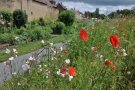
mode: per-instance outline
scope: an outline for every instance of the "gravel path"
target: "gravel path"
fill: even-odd
[[[46,59],[51,57],[50,54],[50,48],[49,50],[50,47],[45,47],[47,48],[37,50],[37,51],[24,55],[18,57],[11,61],[6,61],[6,65],[5,62],[0,63],[0,85],[4,83],[4,81],[9,80],[12,78],[13,73],[17,73],[18,74],[19,73],[20,74],[24,72],[22,69],[22,65],[26,63],[26,62],[29,58],[29,57],[33,55],[37,55],[37,59],[36,57],[37,62],[41,62],[40,61],[43,57],[46,58]],[[55,44],[51,47],[55,47],[58,49],[61,47],[65,48],[64,43],[57,43],[59,44]]]

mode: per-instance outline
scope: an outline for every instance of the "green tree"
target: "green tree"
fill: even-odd
[[[99,16],[99,8],[96,8],[95,13],[96,18],[100,17]]]
[[[74,23],[75,17],[75,13],[71,11],[67,10],[62,12],[61,12],[58,18],[59,21],[63,22],[66,26],[70,26]]]
[[[15,26],[16,24],[17,28],[19,28],[22,26],[26,26],[25,25],[27,21],[27,15],[24,11],[17,9],[19,10],[15,10],[13,13],[13,22]]]

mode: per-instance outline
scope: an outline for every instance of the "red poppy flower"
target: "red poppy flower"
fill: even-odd
[[[64,50],[64,54],[67,54],[69,52],[66,50]]]
[[[107,59],[104,63],[105,66],[112,65],[113,65],[112,61],[108,60]]]
[[[73,76],[76,76],[76,72],[74,68],[72,67],[70,67],[69,70],[69,74]]]
[[[114,70],[115,70],[116,66],[115,65],[111,65],[111,69]]]
[[[110,41],[112,45],[114,48],[118,48],[120,43],[119,38],[119,36],[115,35],[111,35],[110,37]]]
[[[82,29],[80,31],[80,37],[83,41],[87,42],[85,41],[88,41],[88,32],[87,34],[86,30]]]

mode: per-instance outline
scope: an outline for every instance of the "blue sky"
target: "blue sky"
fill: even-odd
[[[74,8],[77,10],[82,11],[80,12],[91,11],[91,12],[95,11],[96,8],[99,8],[100,9],[100,13],[102,13],[107,14],[111,12],[120,9],[118,10],[125,9],[131,9],[134,5],[135,7],[135,0],[57,0],[55,1],[62,2],[64,6],[65,6],[69,9]]]

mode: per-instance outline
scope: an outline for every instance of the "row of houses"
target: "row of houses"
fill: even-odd
[[[56,3],[56,1],[54,0],[1,0],[0,3],[0,10],[5,10],[3,9],[10,10],[12,12],[17,9],[21,9],[26,12],[28,16],[28,20],[30,21],[34,19],[41,18],[41,17],[44,18],[54,18],[54,19],[58,18],[59,13],[63,11],[64,10],[66,10],[66,7],[63,6],[62,3]]]

